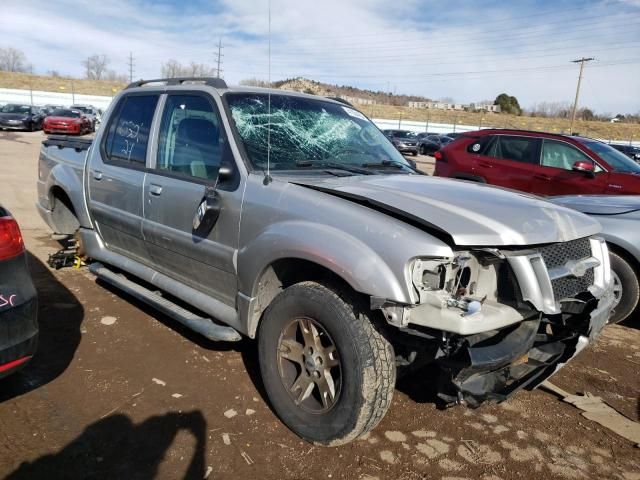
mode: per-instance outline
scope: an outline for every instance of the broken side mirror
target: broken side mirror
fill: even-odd
[[[233,173],[232,169],[228,166],[221,165],[219,168],[218,173],[218,181],[223,181],[227,180],[232,177],[232,173]]]
[[[595,168],[593,162],[579,160],[574,163],[572,167],[573,171],[582,173],[589,177],[595,177]]]
[[[215,189],[211,187],[206,187],[204,197],[198,206],[192,225],[194,234],[199,237],[206,237],[216,223],[221,211],[221,204],[219,196]]]

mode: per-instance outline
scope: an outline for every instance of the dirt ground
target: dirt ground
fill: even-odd
[[[585,478],[640,479],[640,448],[580,415],[579,410],[544,391],[520,392],[507,402],[471,410],[459,407],[439,412],[434,404],[431,376],[427,370],[400,382],[390,409],[382,423],[364,439],[339,448],[318,448],[302,441],[281,424],[269,406],[261,384],[254,342],[223,344],[206,341],[167,318],[97,281],[84,269],[49,270],[44,261],[58,246],[34,211],[38,151],[42,133],[0,133],[0,202],[12,210],[22,227],[39,296],[40,342],[38,354],[25,370],[0,382],[0,477],[14,479],[237,479],[242,478],[285,479],[466,479]],[[572,393],[587,391],[599,396],[629,418],[640,420],[640,330],[629,326],[608,326],[598,341],[552,379],[555,384]],[[422,158],[426,170],[430,159]]]

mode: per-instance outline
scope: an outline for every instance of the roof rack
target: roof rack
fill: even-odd
[[[202,82],[206,85],[216,88],[227,88],[227,84],[223,79],[215,77],[179,77],[175,78],[167,78],[159,79],[141,80],[130,83],[125,89],[135,88],[150,83],[158,83],[162,82],[169,86],[181,85],[185,82]]]

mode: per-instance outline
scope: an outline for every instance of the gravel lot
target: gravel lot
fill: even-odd
[[[0,383],[0,478],[92,479],[263,478],[396,479],[447,478],[452,479],[593,478],[640,479],[640,448],[580,415],[580,411],[544,391],[520,392],[507,402],[471,410],[460,407],[438,412],[435,408],[431,373],[427,370],[400,382],[387,417],[367,438],[336,449],[317,448],[300,440],[282,425],[268,406],[260,380],[255,346],[250,340],[228,345],[209,342],[181,328],[178,324],[120,293],[100,284],[84,269],[49,270],[44,261],[58,246],[35,212],[37,160],[42,133],[0,133],[0,201],[13,212],[22,227],[40,297],[41,338],[38,355],[26,370]],[[598,341],[555,377],[552,382],[571,393],[588,391],[601,397],[626,416],[637,421],[640,414],[640,330],[627,326],[608,326]],[[421,167],[428,171],[434,166],[431,159],[419,157]]]

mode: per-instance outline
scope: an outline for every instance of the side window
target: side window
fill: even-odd
[[[124,97],[114,112],[108,131],[105,143],[106,162],[111,161],[125,162],[141,166],[145,165],[150,130],[159,95],[147,95],[141,96],[135,95]]]
[[[530,137],[525,137],[498,135],[488,148],[486,155],[498,158],[532,164],[538,164],[537,151],[537,139]]]
[[[170,95],[167,99],[160,128],[157,163],[156,169],[208,180],[216,180],[221,162],[223,149],[226,140],[216,109],[206,97],[197,95]]]
[[[492,142],[495,137],[491,135],[487,135],[475,140],[467,146],[467,152],[472,153],[470,154],[488,155],[489,148]]]
[[[542,155],[542,165],[549,167],[558,168],[566,170],[572,170],[573,164],[577,161],[585,161],[591,163],[593,163],[589,157],[573,146],[563,142],[545,139],[543,142]]]

